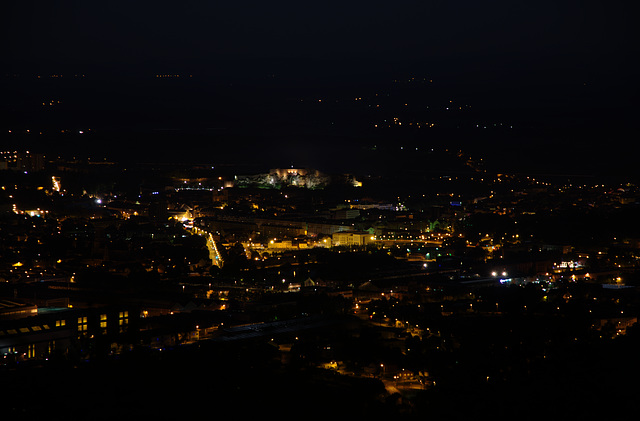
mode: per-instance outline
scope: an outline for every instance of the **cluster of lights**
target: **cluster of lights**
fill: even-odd
[[[12,158],[17,158],[18,156],[18,152],[16,151],[10,152],[12,151],[2,151],[1,153],[0,151],[0,156],[3,156],[1,157],[7,159]],[[9,134],[10,133],[13,131],[9,130]],[[30,151],[26,151],[27,155],[29,152]]]
[[[158,78],[178,78],[182,76],[179,74],[156,74],[155,77]],[[192,77],[191,73],[188,77]]]
[[[63,76],[63,74],[52,74],[47,77],[51,78],[62,78]],[[83,74],[74,74],[74,76],[72,77],[76,78],[81,77],[79,78],[83,78],[86,76]],[[37,79],[41,79],[42,77],[41,75],[37,75],[36,77]]]
[[[61,190],[60,177],[52,176],[52,180],[53,190],[57,192],[60,192]]]
[[[387,123],[387,120],[384,120],[384,124],[374,124],[374,127],[377,128],[384,127],[401,126],[403,125],[398,117],[394,117],[391,123]],[[409,122],[404,124],[407,126],[414,126],[418,128],[431,128],[435,126],[435,123],[427,122]]]

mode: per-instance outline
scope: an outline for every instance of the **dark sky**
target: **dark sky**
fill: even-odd
[[[414,60],[458,59],[472,66],[475,61],[499,62],[512,56],[545,61],[568,55],[592,63],[601,59],[609,60],[613,69],[623,65],[638,53],[636,19],[639,8],[631,1],[471,1],[467,0],[449,1],[400,0],[396,1],[331,1],[316,2],[282,1],[179,1],[108,1],[104,2],[68,1],[23,1],[2,2],[4,60],[15,65],[26,63],[105,63],[136,64],[156,62],[215,60],[228,57],[249,58],[373,59]]]
[[[65,50],[72,54],[80,54],[85,47],[95,45],[99,54],[106,48],[124,48],[130,52],[142,48],[150,54],[175,56],[179,50],[195,53],[232,51],[244,54],[277,54],[316,55],[359,49],[368,54],[377,52],[376,44],[386,53],[397,48],[393,45],[406,38],[408,45],[404,49],[441,43],[460,51],[487,50],[486,42],[508,49],[545,48],[555,45],[597,47],[619,42],[633,17],[623,1],[591,2],[569,1],[560,2],[454,1],[337,2],[331,1],[308,3],[285,1],[261,2],[253,1],[221,2],[143,2],[114,1],[108,2],[71,2],[21,1],[12,5],[3,2],[8,13],[2,13],[9,20],[12,43],[19,44],[26,37],[33,52],[44,49]]]
[[[316,2],[284,1],[104,1],[2,1],[0,72],[10,74],[90,73],[115,76],[126,79],[127,75],[147,76],[164,72],[221,77],[254,80],[252,96],[267,75],[279,75],[282,89],[309,91],[335,85],[345,90],[409,75],[436,77],[440,90],[456,98],[465,94],[476,105],[503,112],[519,110],[521,119],[542,110],[579,125],[590,122],[611,133],[608,146],[625,144],[617,133],[635,125],[640,29],[636,21],[640,8],[637,2],[613,0],[475,1],[466,0],[328,1]],[[7,76],[3,82],[5,125],[29,114],[29,109],[14,106],[18,98],[31,96],[39,101],[38,94]],[[171,97],[155,90],[157,96],[144,104]],[[102,94],[115,87],[90,88]],[[130,82],[126,89],[131,90],[139,85]]]

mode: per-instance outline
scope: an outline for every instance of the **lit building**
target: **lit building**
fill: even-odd
[[[0,169],[6,169],[10,170],[32,172],[44,170],[44,155],[40,153],[20,152],[16,151],[12,152],[4,151],[0,153],[0,163],[1,161]]]
[[[123,305],[78,309],[66,308],[47,308],[39,309],[34,305],[11,302],[4,300],[3,310],[0,314],[0,351],[1,365],[19,361],[45,359],[55,353],[67,354],[73,349],[80,351],[100,343],[122,346],[126,340],[124,335],[137,329],[138,313],[134,307]],[[105,347],[102,352],[110,352]]]
[[[343,232],[337,232],[332,235],[332,241],[334,246],[360,246],[373,243],[372,234],[366,231],[362,232],[348,231]]]

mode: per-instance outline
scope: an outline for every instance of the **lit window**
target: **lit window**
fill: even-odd
[[[87,317],[79,317],[78,320],[78,332],[81,334],[86,334],[87,330]]]
[[[107,328],[107,315],[105,314],[101,314],[100,317],[100,328],[103,334],[106,334]]]
[[[119,321],[120,331],[122,332],[127,329],[126,328],[128,324],[128,311],[122,311],[124,312],[119,312]]]

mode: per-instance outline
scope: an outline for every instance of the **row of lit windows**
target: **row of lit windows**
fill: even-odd
[[[45,324],[41,326],[23,327],[15,329],[8,329],[6,333],[11,334],[37,332],[43,330],[48,330],[49,326]],[[123,311],[118,313],[120,332],[124,332],[127,328],[129,324],[129,315],[128,311]],[[86,334],[88,330],[88,318],[85,316],[77,318],[77,330],[80,335]],[[107,314],[100,314],[99,319],[99,326],[102,334],[107,334]],[[66,319],[60,319],[55,321],[55,327],[66,327]]]
[[[123,332],[129,324],[129,316],[128,311],[119,312],[119,320],[120,332]],[[88,320],[86,316],[82,317],[78,317],[77,322],[77,327],[79,334],[86,334],[88,327]],[[107,334],[107,314],[100,314],[99,319],[99,326],[102,334]],[[63,319],[61,325],[64,326],[64,321]],[[55,325],[58,326],[58,324]]]

